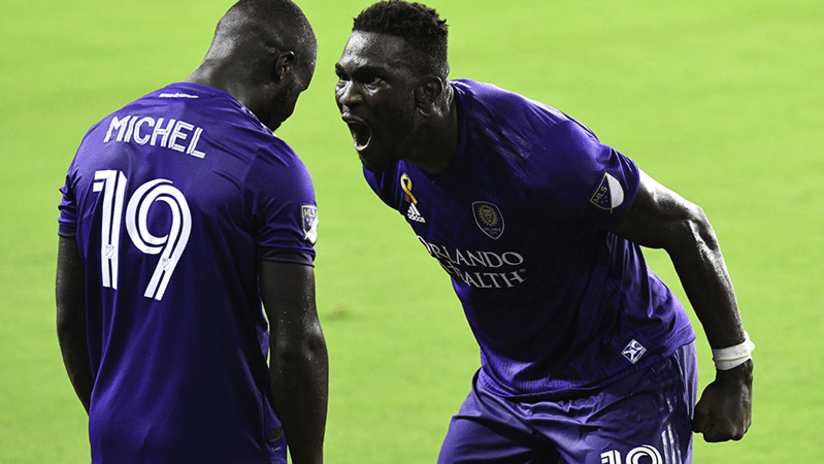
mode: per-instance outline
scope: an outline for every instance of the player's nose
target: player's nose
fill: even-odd
[[[361,93],[357,91],[356,86],[352,81],[341,81],[336,88],[336,100],[339,107],[346,106],[353,106],[363,102],[363,98]]]

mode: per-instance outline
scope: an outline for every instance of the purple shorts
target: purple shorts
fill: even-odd
[[[688,464],[692,462],[692,419],[697,391],[697,362],[694,342],[680,348],[667,359],[660,363],[633,373],[586,396],[564,399],[524,401],[499,397],[484,390],[477,382],[477,373],[473,381],[473,388],[460,410],[452,419],[438,459],[438,463],[483,463],[508,464],[543,463],[552,464]]]

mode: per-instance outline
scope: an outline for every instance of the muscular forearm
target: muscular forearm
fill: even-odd
[[[260,261],[259,266],[261,295],[270,325],[270,374],[276,410],[283,426],[293,464],[316,464],[323,462],[323,445],[327,408],[328,386],[328,355],[315,304],[314,273],[312,266],[276,262]]]
[[[732,284],[714,232],[702,212],[698,210],[693,219],[684,222],[682,226],[684,238],[667,249],[683,287],[694,310],[703,327],[710,345],[716,349],[743,343],[745,337]]]
[[[732,347],[745,341],[745,336],[732,284],[714,232],[702,209],[679,196],[641,171],[639,190],[632,207],[623,220],[610,229],[616,233],[643,246],[665,249],[669,254],[691,304],[704,329],[711,347],[717,349]],[[707,387],[695,409],[693,426],[695,431],[702,433],[707,441],[719,441],[742,438],[751,424],[752,401],[752,361],[740,358],[744,363],[727,370],[717,370],[716,380]]]
[[[56,316],[58,340],[67,372],[76,393],[87,412],[89,411],[93,384],[93,379],[87,341],[85,303],[85,274],[76,241],[72,238],[62,237],[59,239],[56,281]]]
[[[703,325],[711,346],[715,348],[722,348],[740,343],[745,339],[733,289],[716,236],[703,210],[657,182],[641,170],[639,190],[631,208],[623,220],[610,229],[620,236],[646,247],[666,249],[696,314]]]
[[[87,413],[89,412],[93,385],[93,380],[86,339],[85,324],[78,327],[58,322],[58,337],[65,367],[71,383],[76,393]]]
[[[273,346],[270,370],[277,412],[283,426],[293,464],[321,463],[323,459],[323,446],[327,409],[328,387],[328,357],[324,339],[322,335],[308,337],[301,342],[301,351],[291,351]]]

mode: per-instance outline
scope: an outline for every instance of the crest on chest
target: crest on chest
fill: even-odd
[[[472,211],[476,225],[488,236],[493,239],[498,239],[502,234],[504,230],[504,219],[498,206],[492,203],[484,201],[477,201],[472,204]]]

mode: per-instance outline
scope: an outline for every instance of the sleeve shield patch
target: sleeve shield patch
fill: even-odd
[[[602,180],[590,199],[590,203],[601,209],[611,211],[624,203],[624,190],[620,182],[614,177],[608,173],[604,173]]]
[[[317,242],[318,230],[317,231],[318,226],[317,207],[310,205],[302,205],[302,227],[304,234],[304,239],[313,245]]]

